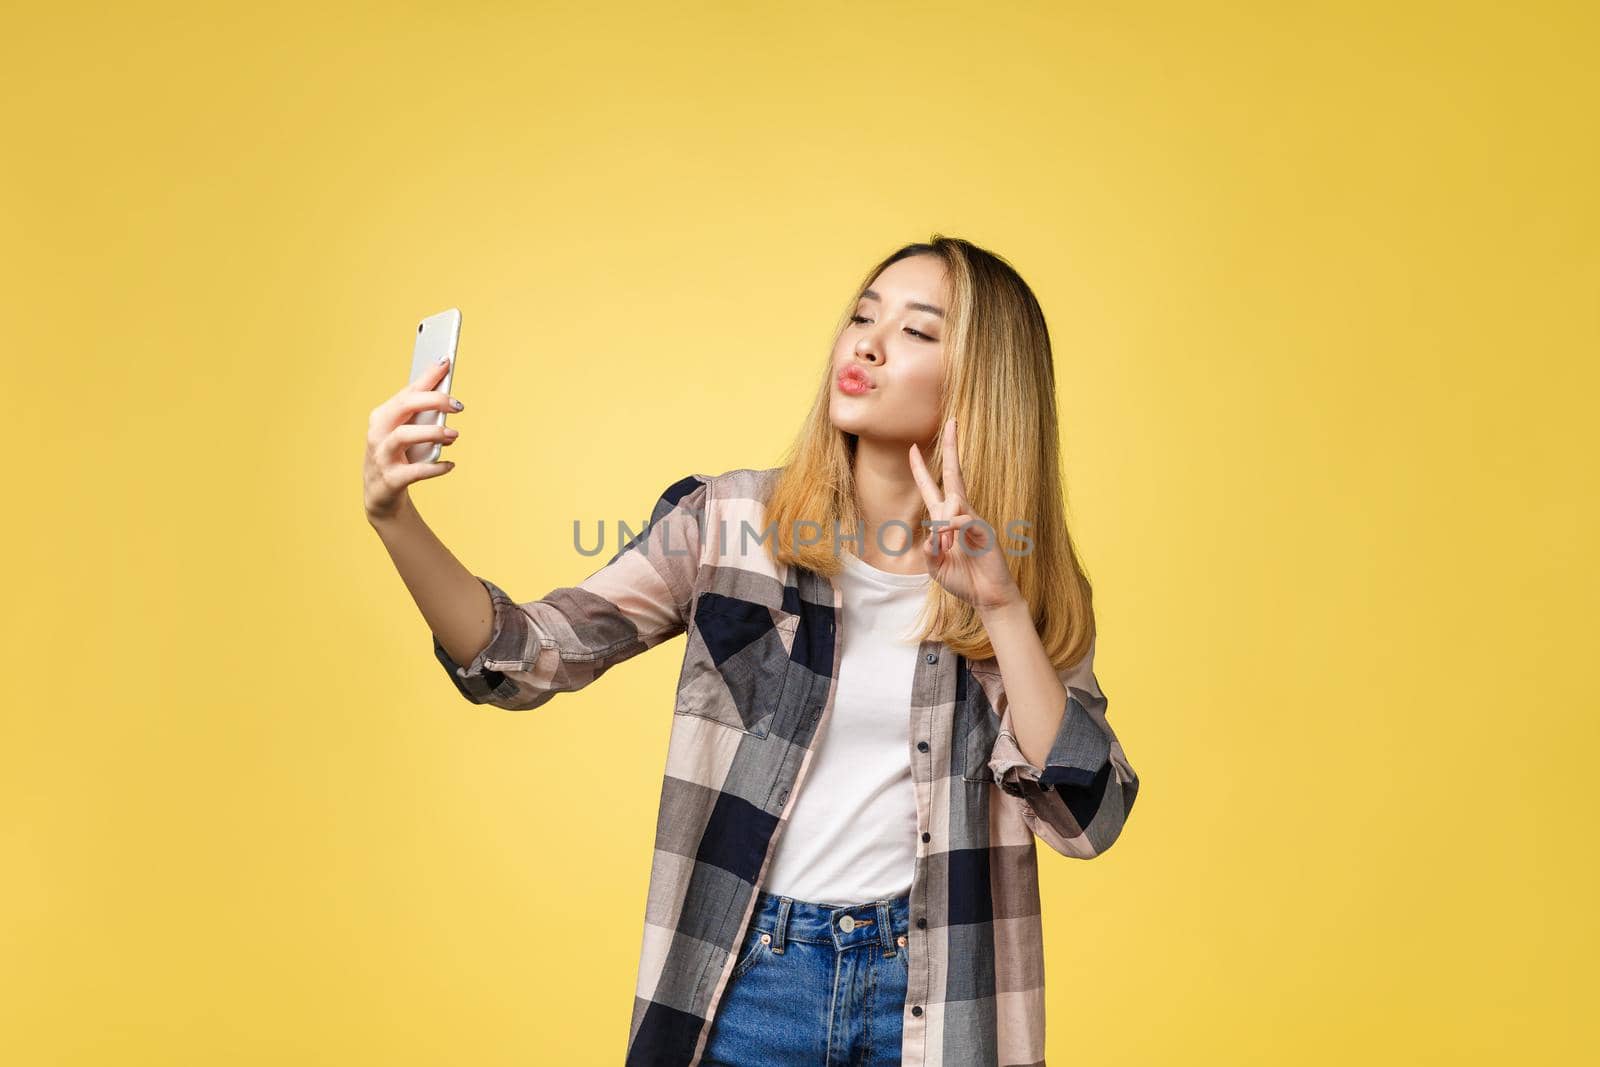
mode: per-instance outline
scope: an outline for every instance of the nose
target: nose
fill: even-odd
[[[856,358],[875,365],[881,362],[881,357],[868,342],[862,341],[855,347],[855,354]]]

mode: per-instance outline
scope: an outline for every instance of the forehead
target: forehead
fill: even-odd
[[[909,299],[944,306],[946,271],[942,260],[932,255],[916,255],[893,263],[878,274],[868,287],[877,293],[888,305],[897,306]]]

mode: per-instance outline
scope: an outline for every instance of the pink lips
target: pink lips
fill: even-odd
[[[874,386],[870,378],[857,366],[847,366],[837,377],[837,383],[840,390],[849,395],[862,395],[872,390]]]

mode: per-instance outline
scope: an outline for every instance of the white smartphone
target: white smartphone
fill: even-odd
[[[441,381],[435,388],[448,394],[452,387],[462,315],[458,308],[450,308],[423,319],[417,326],[411,369],[407,383],[418,380],[442,355],[448,357],[449,365]],[[406,454],[408,462],[433,462],[438,460],[444,446],[437,442],[421,442],[408,447]],[[444,425],[446,412],[439,410],[424,410],[414,415],[410,422],[419,425]]]

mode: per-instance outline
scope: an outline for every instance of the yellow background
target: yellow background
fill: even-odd
[[[433,659],[428,631],[361,512],[359,464],[369,410],[405,383],[415,320],[452,304],[464,310],[454,473],[414,488],[420,511],[466,566],[529,600],[594,569],[569,547],[572,518],[641,521],[657,490],[686,473],[775,464],[809,401],[835,316],[861,270],[901,242],[954,233],[1006,255],[1040,295],[1056,345],[1072,516],[1101,614],[1098,674],[1143,788],[1125,836],[1092,864],[1042,852],[1052,1064],[1570,1063],[1595,1037],[1595,411],[1600,328],[1594,7],[1562,4],[529,5],[36,6],[11,10],[4,44],[3,286],[12,441],[5,540],[7,690],[0,747],[0,1043],[15,1064],[612,1064],[623,1059],[680,640],[533,714],[467,704]]]

